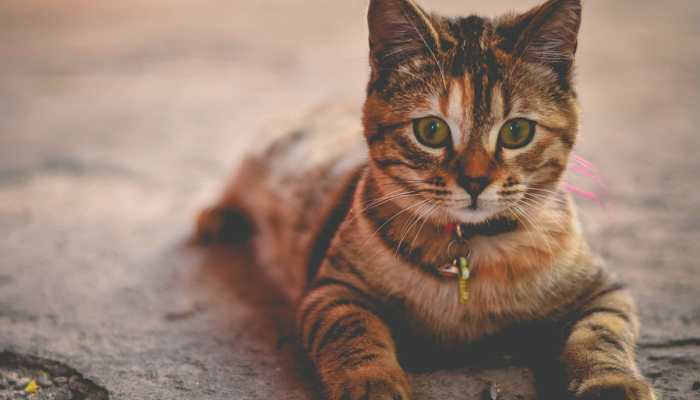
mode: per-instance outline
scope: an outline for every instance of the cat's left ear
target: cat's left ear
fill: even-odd
[[[497,32],[502,38],[501,47],[507,51],[527,61],[551,66],[560,75],[567,77],[572,68],[577,48],[579,31],[581,23],[582,11],[581,0],[551,0],[546,3],[521,15],[507,17],[499,21],[497,27]]]
[[[368,12],[369,37],[372,63],[373,67],[392,67],[407,59],[423,54],[437,51],[439,40],[439,36],[428,14],[423,10],[412,0],[371,0]]]

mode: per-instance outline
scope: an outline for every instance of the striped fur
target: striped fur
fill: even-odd
[[[639,327],[633,302],[614,276],[594,260],[580,231],[575,206],[558,187],[578,131],[578,108],[573,83],[573,64],[581,15],[580,0],[553,0],[526,13],[493,20],[475,17],[449,19],[427,13],[411,0],[372,0],[369,8],[371,76],[361,124],[356,112],[340,106],[318,110],[302,129],[276,139],[273,144],[249,156],[219,203],[201,215],[198,227],[199,238],[233,237],[251,221],[263,265],[275,266],[282,286],[298,300],[299,340],[315,364],[328,399],[409,399],[411,387],[398,358],[409,338],[453,353],[523,327],[550,324],[562,340],[547,344],[555,350],[552,362],[563,362],[568,393],[578,399],[650,400],[655,396],[636,368],[634,349]],[[456,281],[441,276],[436,269],[458,256],[469,255],[475,270],[468,304],[459,304]],[[424,147],[412,133],[413,120],[430,116],[440,117],[450,127],[450,145],[437,149]],[[446,224],[476,224],[500,217],[518,222],[515,230],[497,235],[474,235],[464,242],[444,232]],[[498,136],[502,126],[515,117],[536,122],[534,141],[519,150],[504,149]],[[466,189],[478,181],[484,190],[476,195]],[[520,341],[535,337],[527,331]]]

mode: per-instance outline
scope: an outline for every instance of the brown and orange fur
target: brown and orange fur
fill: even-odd
[[[418,343],[429,352],[469,356],[471,350],[494,343],[515,348],[542,345],[561,370],[568,395],[578,399],[654,400],[654,393],[635,365],[635,345],[639,326],[634,304],[627,291],[591,254],[580,229],[574,205],[559,184],[578,133],[578,105],[573,83],[573,65],[581,16],[581,0],[552,0],[526,13],[491,19],[475,17],[449,19],[427,13],[411,0],[371,0],[369,9],[371,77],[361,123],[354,110],[336,106],[318,110],[307,125],[249,156],[220,202],[200,215],[198,237],[216,240],[241,230],[243,221],[251,221],[262,262],[283,272],[284,288],[299,299],[298,338],[316,367],[327,399],[409,399],[411,386],[398,358],[411,351],[405,343]],[[450,127],[450,145],[436,149],[421,145],[412,132],[413,120],[431,116],[439,117]],[[513,151],[500,145],[499,132],[506,121],[521,117],[536,122],[536,135],[528,146]],[[470,300],[462,305],[458,300],[456,281],[438,273],[439,267],[467,254],[474,265]],[[475,234],[465,241],[445,232],[445,226],[462,223],[466,230],[493,219],[515,220],[517,228],[497,235]]]

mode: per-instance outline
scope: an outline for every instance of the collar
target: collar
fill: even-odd
[[[518,226],[518,221],[511,219],[502,217],[477,224],[449,224],[444,227],[445,233],[455,236],[463,242],[471,239],[476,236],[495,236],[514,231]],[[438,272],[445,278],[460,278],[460,281],[467,281],[472,272],[472,267],[469,254],[464,257],[458,257],[451,263],[442,266],[438,268]],[[461,297],[465,291],[460,289]]]
[[[518,221],[504,217],[490,220],[477,224],[449,224],[445,226],[445,232],[452,235],[456,235],[460,239],[464,241],[471,239],[476,236],[495,236],[516,230],[518,226]]]
[[[464,242],[476,236],[496,236],[500,234],[511,232],[518,228],[518,222],[515,220],[502,217],[479,224],[449,224],[445,226],[445,231],[451,235],[455,236]],[[467,304],[470,297],[470,293],[471,279],[475,271],[475,267],[471,261],[471,253],[464,256],[455,258],[452,263],[438,267],[438,273],[445,278],[458,280],[458,291],[460,304]]]

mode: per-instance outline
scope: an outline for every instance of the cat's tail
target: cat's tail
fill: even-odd
[[[207,208],[201,211],[196,221],[196,226],[193,239],[195,243],[204,244],[226,243],[231,244],[237,244],[242,243],[250,239],[254,232],[253,224],[250,217],[243,209],[236,206],[235,203],[220,203],[220,204]]]
[[[196,220],[196,225],[193,239],[194,243],[203,244],[213,244],[217,243],[232,244],[238,244],[248,241],[256,232],[254,213],[256,206],[264,196],[259,193],[264,186],[260,182],[265,182],[267,171],[265,163],[252,156],[247,156],[235,171],[217,202],[201,211]]]

